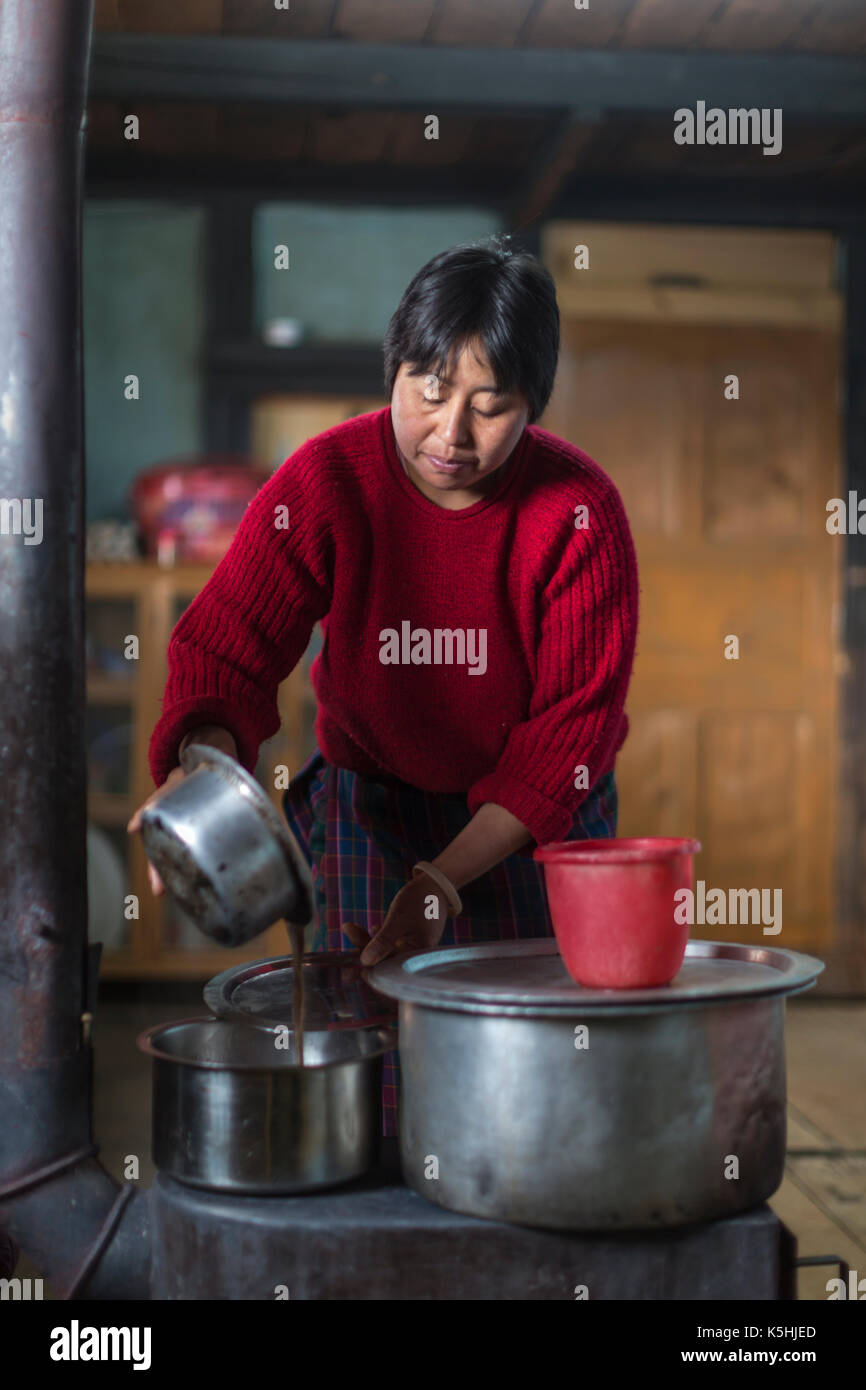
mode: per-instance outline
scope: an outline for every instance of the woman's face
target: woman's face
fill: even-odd
[[[391,414],[397,447],[411,479],[422,493],[445,508],[453,509],[470,505],[484,495],[492,475],[506,462],[516,446],[529,419],[530,404],[522,394],[500,395],[482,345],[470,343],[450,360],[446,375],[409,375],[410,363],[402,363],[395,379],[391,402]]]

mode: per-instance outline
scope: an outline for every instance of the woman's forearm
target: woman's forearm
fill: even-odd
[[[445,874],[458,890],[531,841],[533,836],[520,821],[504,808],[495,803],[483,804],[464,828],[435,859],[430,861]]]
[[[188,731],[181,741],[177,751],[178,760],[189,743],[199,742],[214,746],[231,756],[236,758],[237,750],[235,738],[230,732],[223,727],[210,724],[205,724]]]

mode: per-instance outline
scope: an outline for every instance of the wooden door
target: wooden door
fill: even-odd
[[[781,932],[765,933],[775,899],[767,894],[767,914],[752,924],[694,925],[692,936],[827,952],[834,935],[834,868],[837,736],[838,586],[844,539],[826,533],[826,502],[842,493],[837,424],[837,335],[825,330],[618,321],[565,321],[556,392],[541,425],[584,449],[609,473],[621,491],[634,534],[640,569],[640,623],[634,674],[627,705],[632,731],[617,761],[621,836],[696,835],[703,844],[694,875],[729,898],[731,889],[781,890]],[[725,399],[725,378],[737,375],[740,399]],[[726,659],[726,641],[738,638],[739,659]]]

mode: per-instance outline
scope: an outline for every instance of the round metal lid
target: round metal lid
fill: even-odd
[[[366,971],[360,967],[360,951],[314,953],[304,959],[304,1026],[307,1031],[330,1031],[371,1027],[393,1022],[397,1009],[366,983]],[[293,1025],[293,964],[291,955],[244,963],[230,968],[208,981],[203,990],[204,1003],[218,1018],[240,1020],[268,1028]]]
[[[570,1016],[592,1010],[609,1014],[631,1014],[768,995],[794,993],[810,987],[825,966],[817,958],[782,949],[698,940],[688,942],[683,967],[669,986],[631,990],[586,989],[572,981],[565,968],[554,937],[439,949],[391,957],[366,973],[370,984],[387,996],[407,1002],[463,1012],[516,1015]]]

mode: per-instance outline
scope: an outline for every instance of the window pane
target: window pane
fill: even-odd
[[[303,203],[262,203],[256,210],[253,222],[254,307],[256,330],[261,334],[265,324],[276,317],[300,319],[306,337],[312,341],[377,342],[383,337],[387,324],[411,278],[429,258],[458,243],[474,241],[500,229],[500,222],[492,213],[473,209],[422,209],[354,208]],[[275,247],[287,246],[289,269],[275,269]]]
[[[153,201],[92,199],[84,204],[82,268],[87,518],[129,518],[128,490],[138,472],[166,459],[197,452],[201,446],[200,425],[201,372],[198,361],[203,319],[204,210]],[[129,376],[138,377],[139,399],[127,399]]]

